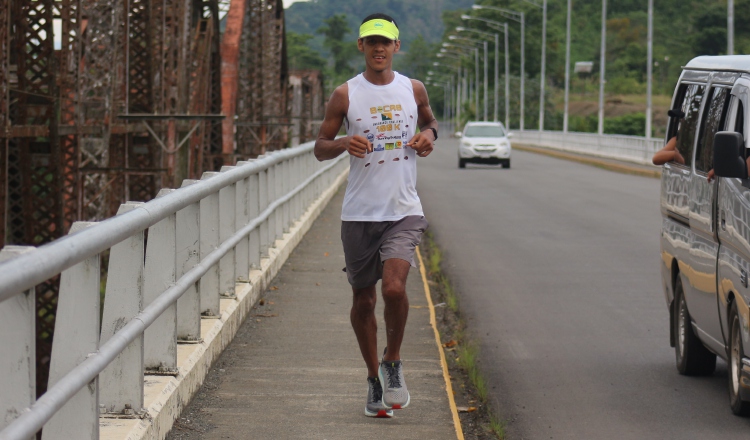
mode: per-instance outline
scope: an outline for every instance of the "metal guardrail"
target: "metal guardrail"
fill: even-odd
[[[620,135],[601,135],[590,133],[569,132],[565,133],[558,131],[526,131],[513,131],[512,142],[526,143],[561,150],[633,162],[643,164],[651,164],[651,159],[654,153],[661,149],[664,145],[664,140],[660,138],[647,139],[643,137]]]
[[[201,315],[218,316],[220,295],[232,295],[237,282],[247,282],[249,270],[259,267],[268,250],[347,167],[346,155],[322,164],[313,156],[313,142],[205,174],[197,181],[185,181],[178,190],[162,190],[154,200],[146,203],[123,203],[117,216],[98,223],[75,223],[68,236],[37,248],[9,246],[0,251],[0,346],[5,351],[0,362],[0,440],[30,439],[44,426],[43,439],[98,439],[99,414],[137,415],[143,411],[143,384],[144,370],[166,375],[176,372],[176,342],[199,341]],[[48,391],[34,403],[34,285],[59,275],[61,279]],[[105,298],[100,326],[100,253],[110,250]]]

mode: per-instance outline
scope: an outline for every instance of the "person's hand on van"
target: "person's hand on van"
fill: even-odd
[[[654,165],[662,165],[667,162],[672,161],[682,164],[685,164],[685,160],[679,152],[676,147],[677,143],[677,137],[673,136],[667,143],[663,148],[654,154],[652,161]]]
[[[710,182],[714,179],[715,175],[714,169],[713,168],[709,170],[707,176],[707,181]]]

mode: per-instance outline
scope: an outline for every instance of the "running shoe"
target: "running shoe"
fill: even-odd
[[[368,391],[365,409],[365,415],[370,417],[385,418],[389,418],[393,416],[393,411],[384,405],[382,399],[383,392],[380,380],[377,377],[373,378],[368,377]]]
[[[386,407],[394,409],[402,409],[407,407],[410,402],[410,395],[408,391],[404,380],[401,360],[389,361],[381,360],[378,371],[380,380],[384,387],[383,392],[383,403]]]

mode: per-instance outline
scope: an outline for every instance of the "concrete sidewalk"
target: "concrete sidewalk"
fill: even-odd
[[[367,389],[365,368],[349,320],[351,290],[343,271],[344,260],[340,236],[340,211],[344,192],[342,188],[331,201],[287,261],[261,300],[250,313],[234,339],[211,369],[202,388],[182,414],[167,438],[172,440],[195,439],[364,439],[387,438],[410,439],[457,439],[443,375],[439,351],[430,322],[430,312],[420,271],[412,268],[407,285],[411,308],[402,352],[406,382],[412,395],[409,408],[396,411],[393,419],[376,419],[363,416]],[[379,297],[377,317],[379,321],[379,347],[384,347],[384,325],[382,319],[382,298]]]

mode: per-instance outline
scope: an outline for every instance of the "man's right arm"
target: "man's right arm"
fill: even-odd
[[[354,136],[348,136],[337,139],[336,138],[348,110],[348,85],[345,83],[335,89],[330,98],[326,111],[325,118],[320,128],[318,137],[314,147],[314,153],[316,158],[320,161],[332,159],[338,157],[341,153],[348,151],[351,155],[362,158],[366,155],[367,151],[372,151],[372,146],[364,137],[356,135]]]

